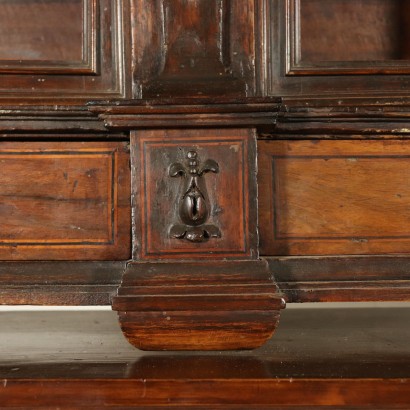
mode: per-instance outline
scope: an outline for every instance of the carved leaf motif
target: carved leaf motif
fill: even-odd
[[[204,228],[204,230],[210,238],[220,238],[221,236],[221,232],[219,228],[217,226],[213,225],[205,225]]]
[[[184,237],[187,229],[185,225],[178,224],[171,227],[170,232],[170,237],[180,239]]]
[[[169,174],[171,177],[184,176],[186,175],[186,171],[184,166],[180,163],[172,163],[169,169]]]
[[[203,182],[201,189],[199,185],[202,178],[203,174],[210,172],[219,173],[219,165],[215,160],[209,159],[205,161],[203,165],[199,167],[199,162],[197,151],[191,150],[186,154],[187,160],[186,166],[177,162],[170,165],[168,172],[171,177],[184,177],[184,194],[179,201],[179,215],[182,221],[186,225],[178,224],[174,225],[170,228],[169,237],[177,239],[184,239],[188,241],[198,243],[207,241],[211,238],[221,238],[221,233],[219,228],[213,225],[203,225],[209,217],[209,208],[206,197],[206,187]]]
[[[218,173],[219,171],[219,167],[218,163],[215,160],[209,159],[208,158],[200,169],[198,175],[200,176],[208,172]]]

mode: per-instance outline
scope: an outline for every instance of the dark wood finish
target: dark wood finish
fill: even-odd
[[[111,299],[116,293],[125,269],[126,263],[122,261],[91,261],[87,262],[69,261],[36,261],[18,261],[14,262],[1,262],[0,267],[0,275],[2,279],[2,285],[0,291],[0,304],[9,305],[111,305]]]
[[[268,95],[317,97],[328,96],[339,98],[346,96],[396,96],[405,95],[408,84],[409,60],[407,47],[409,10],[407,3],[399,0],[388,1],[384,0],[333,0],[329,1],[315,0],[261,0],[258,10],[262,28],[259,32],[258,41],[259,68],[258,75],[262,92]]]
[[[400,0],[332,0],[324,2],[320,0],[287,0],[286,6],[290,15],[287,28],[289,60],[287,64],[287,75],[314,75],[355,74],[398,73],[408,74],[410,67],[408,43],[408,36],[409,8],[407,3]]]
[[[67,74],[67,72],[82,74],[97,74],[97,14],[98,0],[75,0],[68,3],[61,1],[48,2],[34,0],[29,1],[3,1],[0,16],[0,35],[2,42],[0,49],[0,73],[61,74]],[[64,24],[61,24],[61,16],[64,16]]]
[[[150,348],[232,348],[257,346],[271,334],[277,322],[282,297],[275,284],[277,278],[289,301],[322,300],[407,300],[409,279],[405,274],[409,249],[408,175],[409,107],[408,4],[398,0],[157,0],[74,0],[70,2],[37,0],[2,1],[0,13],[0,125],[1,151],[18,146],[18,158],[4,157],[1,180],[3,241],[15,241],[1,247],[1,303],[109,303],[128,258],[132,258],[115,299],[124,331],[135,344]],[[132,196],[129,189],[128,143],[131,135]],[[270,268],[258,259],[260,250],[269,258]],[[95,153],[99,146],[110,147],[101,157]],[[10,265],[12,258],[25,260],[22,264]],[[258,159],[255,137],[261,138]],[[259,248],[257,232],[258,223],[262,234]],[[254,176],[259,158],[259,182]],[[64,155],[51,154],[60,146]],[[258,187],[261,201],[258,222]],[[65,241],[58,250],[55,241]],[[95,152],[85,154],[87,146]]]
[[[254,212],[256,208],[255,150],[255,136],[253,131],[237,129],[227,130],[204,130],[186,129],[188,130],[146,131],[133,132],[131,136],[132,181],[134,201],[134,259],[206,258],[210,259],[221,258],[253,258],[257,256],[256,216]],[[187,187],[176,178],[172,178],[169,173],[172,163],[185,163],[187,153],[194,149],[198,152],[199,158],[202,163],[211,157],[219,166],[218,174],[210,173],[198,181],[210,208],[210,216],[206,223],[220,230],[219,237],[212,237],[200,244],[175,238],[170,231],[173,226],[182,224],[179,208],[181,198],[186,196]]]
[[[11,142],[3,142],[0,149],[1,171],[1,181],[0,194],[2,206],[1,213],[0,260],[82,260],[87,259],[120,260],[130,258],[130,245],[129,228],[130,222],[128,149],[125,143],[31,142],[29,146],[25,143]]]
[[[132,0],[134,15],[138,15],[133,31],[134,43],[139,45],[134,54],[135,79],[134,94],[135,98],[146,98],[213,95],[250,96],[255,94],[255,30],[254,1],[244,0],[199,0],[191,3],[181,0],[162,0],[155,2],[148,0]]]
[[[410,244],[409,240],[410,214],[406,199],[410,193],[410,164],[409,147],[406,141],[269,141],[259,143],[259,160],[260,164],[259,183],[266,189],[261,189],[260,206],[261,253],[265,255],[383,254],[407,253]]]
[[[405,97],[396,98],[388,97],[377,98],[362,97],[358,98],[344,98],[339,99],[329,98],[311,99],[283,98],[283,103],[277,121],[275,129],[263,133],[262,137],[289,139],[391,139],[408,139],[410,132],[408,125],[409,111],[409,99]]]
[[[258,260],[258,239],[256,225],[257,194],[256,177],[256,141],[254,128],[232,128],[255,122],[266,125],[275,121],[279,99],[268,99],[233,100],[229,98],[213,99],[182,99],[157,103],[151,100],[138,102],[128,101],[97,102],[89,106],[91,111],[99,114],[109,128],[131,130],[131,149],[133,220],[133,259],[157,261],[151,264],[133,263],[128,266],[113,306],[118,312],[123,333],[131,343],[142,349],[165,350],[204,350],[252,348],[258,347],[268,339],[277,325],[280,310],[284,305],[265,263]],[[146,271],[158,270],[143,288],[129,284]],[[263,288],[254,276],[259,269],[265,274]],[[232,281],[232,273],[243,275],[246,285]],[[158,130],[139,130],[139,128],[167,128]],[[189,270],[179,279],[179,271],[186,271],[186,264]],[[183,259],[197,259],[194,265]],[[180,280],[180,286],[174,288],[175,280]],[[171,264],[170,259],[177,259],[179,263]],[[238,259],[249,260],[242,265]],[[196,283],[198,276],[203,278],[200,283]]]
[[[410,316],[409,308],[374,309],[364,308],[351,309],[290,309],[283,312],[283,321],[274,338],[262,348],[252,352],[178,353],[147,353],[133,349],[116,331],[117,325],[115,315],[109,312],[2,312],[0,323],[2,334],[0,341],[0,400],[2,408],[86,408],[157,409],[168,407],[183,409],[310,409],[361,409],[368,408],[380,410],[407,409],[410,398],[409,366],[410,360],[408,323]]]
[[[197,98],[182,98],[151,100],[129,100],[98,101],[89,103],[89,111],[98,114],[108,128],[114,130],[124,130],[169,128],[173,129],[186,128],[231,128],[265,126],[269,127],[275,125],[280,105],[281,99],[276,97],[252,98],[228,98],[224,97],[210,98],[195,97]]]
[[[274,285],[266,263],[262,261],[228,262],[221,262],[133,263],[128,265],[117,295],[113,300],[113,309],[118,311],[122,330],[127,339],[135,346],[144,350],[218,350],[249,349],[261,346],[272,334],[278,322],[280,310],[285,307],[284,301]]]
[[[279,288],[288,302],[359,301],[375,300],[380,301],[410,301],[410,256],[378,256],[332,256],[310,257],[272,257],[268,258],[270,269],[276,280]]]
[[[56,1],[31,0],[14,2],[7,0],[1,7],[0,22],[5,34],[1,35],[4,43],[8,45],[0,47],[0,99],[4,105],[23,102],[29,104],[40,100],[48,105],[63,101],[78,103],[97,98],[130,96],[131,87],[130,80],[130,44],[129,25],[130,13],[128,1],[94,0],[72,1],[67,9],[66,2]]]

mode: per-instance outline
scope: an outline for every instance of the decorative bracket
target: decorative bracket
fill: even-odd
[[[219,166],[217,162],[211,159],[207,159],[201,167],[197,152],[192,150],[187,153],[187,165],[185,166],[178,162],[172,164],[169,168],[169,176],[174,177],[183,177],[183,193],[179,200],[179,214],[181,221],[185,224],[176,224],[171,226],[169,233],[171,238],[181,239],[185,239],[191,242],[204,242],[211,238],[220,238],[221,234],[220,230],[217,226],[210,224],[205,224],[209,217],[210,213],[210,205],[203,176],[208,172],[219,173]]]

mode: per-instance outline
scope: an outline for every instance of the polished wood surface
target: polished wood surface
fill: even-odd
[[[2,166],[0,172],[1,185],[0,190],[1,207],[0,260],[121,260],[130,258],[130,248],[129,227],[130,223],[128,150],[125,143],[43,142],[31,143],[3,142],[0,147],[0,159]]]
[[[148,0],[132,0],[132,9],[136,17],[132,32],[134,44],[138,44],[134,54],[134,62],[136,84],[134,98],[221,96],[233,96],[238,97],[256,95],[255,73],[255,1],[241,0],[232,1],[226,0],[200,0],[192,2],[177,0],[162,0],[155,2]]]
[[[401,20],[405,15],[405,2],[398,0],[330,0],[324,2],[320,0],[298,0],[298,4],[300,15],[301,60],[309,62],[334,61],[375,61],[407,59],[406,53],[401,50],[402,46],[406,47],[402,33]]]
[[[408,300],[409,214],[408,210],[410,114],[408,42],[409,5],[400,0],[72,0],[68,6],[62,0],[0,0],[0,35],[0,151],[18,146],[18,158],[4,157],[0,204],[4,253],[0,253],[0,303],[115,304],[125,334],[138,347],[162,349],[250,348],[258,346],[275,331],[283,296],[287,301],[362,300]],[[94,154],[70,154],[68,158],[50,152],[60,144],[66,155],[72,147],[89,147]],[[95,153],[100,144],[113,154],[96,158]],[[363,381],[362,396],[365,401],[369,382]],[[396,395],[389,398],[394,407]]]
[[[410,210],[407,199],[410,195],[410,151],[407,141],[265,141],[259,143],[260,223],[261,239],[261,254],[266,255],[307,255],[398,254],[407,252],[410,244]]]
[[[408,41],[409,2],[397,0],[262,0],[262,5],[259,9],[259,18],[266,25],[260,34],[261,48],[257,65],[262,67],[262,87],[268,95],[316,97],[327,96],[338,99],[343,97],[370,95],[374,97],[386,95],[406,95],[407,78],[410,68]]]
[[[95,98],[131,96],[130,75],[129,2],[105,0],[78,0],[70,1],[26,0],[12,1],[6,0],[1,2],[0,13],[0,34],[2,41],[0,48],[0,100],[2,104],[13,105],[23,101],[23,106],[39,102],[54,105],[56,100],[63,101],[71,105],[85,102]]]
[[[117,296],[113,298],[112,308],[118,311],[122,332],[131,343],[142,350],[226,350],[249,349],[260,347],[274,332],[278,324],[280,312],[285,306],[285,301],[272,280],[266,261],[257,260],[239,261],[218,260],[215,256],[215,261],[177,262],[160,263],[156,262],[142,263],[135,262],[128,264]]]
[[[0,339],[0,408],[135,408],[154,409],[168,407],[183,409],[351,409],[408,409],[410,401],[410,354],[408,342],[410,313],[408,308],[379,308],[316,309],[290,309],[283,313],[283,322],[274,339],[263,347],[252,352],[178,353],[145,353],[134,349],[121,338],[115,316],[112,312],[1,312],[0,321],[2,332]]]
[[[287,301],[291,302],[360,301],[410,301],[410,259],[407,255],[349,256],[339,256],[303,257],[267,257],[271,272],[275,277],[278,286]]]
[[[134,219],[134,252],[132,257],[136,260],[181,259],[200,258],[215,259],[226,258],[235,259],[252,258],[257,254],[256,209],[256,154],[255,150],[256,140],[254,130],[234,129],[227,130],[215,129],[208,130],[186,129],[184,130],[154,130],[133,132],[131,136],[132,180],[132,190],[135,197],[134,213],[140,217]],[[184,166],[189,162],[186,156],[192,149],[197,154],[196,162],[200,166],[208,160],[215,161],[218,167],[217,172],[209,172],[201,178],[195,180],[207,206],[209,215],[205,223],[219,231],[218,237],[204,238],[199,247],[198,240],[175,239],[169,233],[172,226],[184,224],[180,216],[179,205],[188,190],[189,174],[185,182],[178,178],[170,177],[169,172],[170,166],[174,163]],[[198,225],[194,219],[192,228],[187,225],[188,232]]]
[[[5,60],[17,62],[38,60],[47,61],[73,61],[81,62],[83,57],[83,39],[88,37],[83,31],[83,21],[87,19],[83,14],[83,3],[88,5],[92,3],[81,0],[75,0],[68,3],[61,1],[28,1],[3,1],[1,5],[0,18],[0,35],[3,41],[0,46],[0,61]],[[63,25],[60,19],[63,14],[65,18]]]

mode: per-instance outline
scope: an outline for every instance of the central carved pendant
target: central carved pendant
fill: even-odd
[[[180,197],[178,206],[180,219],[185,224],[176,224],[170,227],[170,238],[185,239],[192,242],[204,242],[212,238],[217,238],[221,237],[221,233],[218,227],[206,223],[210,215],[210,205],[207,194],[204,176],[207,172],[219,173],[219,167],[215,160],[207,159],[201,167],[198,159],[198,155],[196,151],[189,151],[187,154],[187,166],[180,163],[173,163],[168,170],[171,177],[179,177],[183,178],[183,183],[182,196]]]

